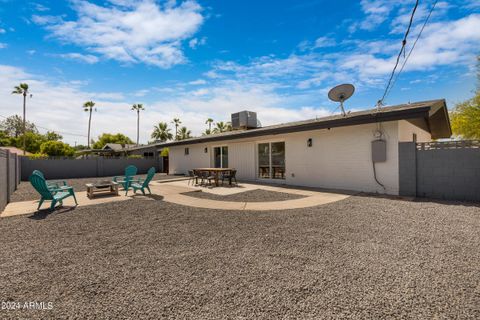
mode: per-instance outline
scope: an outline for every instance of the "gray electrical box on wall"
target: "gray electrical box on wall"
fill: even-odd
[[[372,141],[372,161],[375,162],[385,162],[386,160],[386,141],[384,140],[376,140]]]

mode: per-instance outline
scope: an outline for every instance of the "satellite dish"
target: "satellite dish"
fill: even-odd
[[[343,103],[352,96],[355,90],[355,87],[351,84],[343,84],[336,86],[329,91],[328,94],[329,99],[336,102],[340,102],[340,104],[341,110],[343,115],[346,116],[346,114],[344,108]]]

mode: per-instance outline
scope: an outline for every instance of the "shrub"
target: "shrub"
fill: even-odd
[[[47,141],[43,143],[42,143],[40,147],[40,151],[42,154],[46,154],[50,156],[73,156],[75,153],[75,149],[74,149],[67,144],[64,143],[60,141]]]
[[[32,154],[27,157],[31,160],[46,159],[49,157],[47,154],[38,153],[34,153],[36,154]]]

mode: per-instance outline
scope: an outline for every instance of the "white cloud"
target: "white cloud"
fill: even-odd
[[[328,37],[324,36],[316,39],[314,43],[314,48],[319,48],[335,46],[336,44],[336,43],[335,39]]]
[[[151,90],[146,89],[143,89],[136,91],[134,94],[135,97],[143,97],[147,95],[150,91]]]
[[[203,85],[207,83],[204,79],[196,79],[198,80],[190,81],[189,84],[192,85]]]
[[[51,9],[41,4],[37,3],[33,3],[34,9],[37,11],[41,12],[45,12],[50,10]]]
[[[0,41],[0,49],[3,49],[7,47],[8,45],[5,43],[1,43]]]
[[[33,16],[32,20],[36,23],[42,25],[51,32],[51,36],[65,42],[88,48],[102,55],[107,58],[126,63],[144,63],[166,68],[186,61],[182,49],[182,42],[197,32],[204,19],[201,13],[202,7],[196,2],[192,0],[182,2],[178,5],[174,0],[161,5],[149,0],[128,2],[119,0],[111,1],[112,5],[106,6],[100,6],[84,0],[73,1],[73,7],[78,17],[78,20],[65,20],[61,17],[55,16]]]
[[[0,107],[0,114],[8,116],[21,111],[21,98],[10,94],[12,86],[21,82],[28,82],[34,97],[27,102],[27,118],[41,126],[64,132],[86,135],[88,117],[81,107],[84,102],[92,99],[96,102],[97,110],[92,117],[92,136],[96,137],[104,132],[121,132],[134,139],[136,134],[136,119],[130,108],[132,101],[123,93],[89,92],[82,89],[84,81],[58,83],[27,73],[20,68],[0,65],[0,99],[4,102]],[[263,125],[267,125],[327,115],[330,111],[319,106],[299,104],[297,96],[283,96],[276,93],[273,88],[267,85],[253,85],[237,81],[227,80],[210,87],[191,92],[186,91],[171,95],[162,95],[161,100],[145,103],[146,109],[141,115],[140,139],[144,143],[149,140],[153,125],[161,121],[170,123],[174,117],[180,117],[183,123],[198,136],[205,130],[205,119],[211,117],[218,121],[229,121],[231,113],[246,109],[258,112],[259,118]],[[70,143],[86,143],[86,138],[64,135],[64,139]],[[45,112],[52,109],[56,112]]]
[[[198,38],[194,38],[189,41],[189,47],[193,49],[195,49],[199,46],[205,45],[206,43],[206,37],[203,37],[199,39]]]
[[[64,54],[59,54],[58,56],[62,58],[67,59],[75,60],[90,64],[94,64],[98,62],[99,60],[99,58],[93,55],[88,54],[72,53],[68,53]]]
[[[0,34],[2,34],[6,33],[6,30],[2,28],[0,28]]]
[[[405,71],[424,71],[437,67],[447,65],[469,65],[475,61],[474,57],[478,53],[478,49],[480,45],[480,25],[480,14],[472,14],[461,19],[450,21],[441,21],[428,24],[424,31],[405,68]],[[383,56],[390,50],[383,52],[379,50],[378,54],[370,52],[356,52],[346,55],[340,60],[342,68],[358,73],[363,78],[369,78],[373,76],[378,76],[390,73],[394,64],[395,54],[389,54],[387,58]],[[414,39],[420,30],[420,25],[412,30],[412,36],[407,44],[407,53]],[[400,48],[400,43],[396,42],[398,49]],[[403,63],[403,57],[400,62]]]
[[[361,0],[360,4],[363,12],[365,13],[366,17],[363,21],[360,22],[355,26],[359,28],[370,31],[374,29],[388,19],[390,14],[394,8],[402,3],[401,1],[381,0]]]
[[[325,36],[323,36],[316,39],[316,40],[312,42],[307,40],[305,40],[299,43],[298,48],[302,51],[312,50],[322,48],[335,46],[336,42],[334,38],[329,37]]]

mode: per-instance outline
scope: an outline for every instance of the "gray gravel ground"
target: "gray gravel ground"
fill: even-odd
[[[38,200],[39,196],[38,194],[31,185],[28,181],[22,181],[15,192],[11,198],[11,202],[25,201],[30,200]],[[84,178],[68,179],[64,179],[68,185],[73,186],[75,192],[86,191],[86,184],[98,181],[107,180],[112,180],[113,177],[93,177],[91,178]],[[167,175],[158,173],[154,176],[153,180],[162,180],[176,178],[181,178],[181,176],[177,176]],[[146,174],[142,175],[137,175],[137,177],[145,178]],[[48,180],[51,181],[61,181],[59,180]]]
[[[31,319],[159,319],[163,318],[202,319],[466,319],[480,319],[480,210],[479,206],[428,202],[411,202],[381,198],[353,196],[345,200],[317,207],[294,210],[254,212],[211,210],[187,207],[138,197],[132,200],[60,211],[49,215],[41,214],[0,219],[0,241],[3,245],[0,263],[0,301],[40,301],[53,303],[53,310],[0,311],[0,319],[26,318]]]
[[[185,195],[197,198],[213,200],[227,201],[240,202],[266,202],[277,201],[292,200],[302,198],[306,197],[305,196],[287,193],[279,192],[278,192],[259,189],[255,190],[251,190],[235,194],[227,195],[219,195],[206,192],[201,192],[195,191],[183,193]]]

